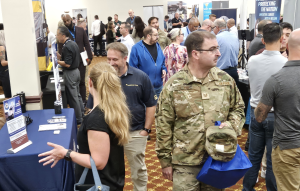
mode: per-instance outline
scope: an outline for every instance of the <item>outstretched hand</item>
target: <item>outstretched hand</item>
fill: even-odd
[[[51,163],[54,163],[51,165],[51,169],[52,168],[56,165],[59,160],[63,159],[66,154],[68,151],[68,150],[61,146],[50,142],[48,142],[47,145],[52,147],[54,148],[50,151],[39,154],[38,157],[46,157],[40,160],[39,159],[39,163],[43,163],[44,162],[43,166],[45,166]]]

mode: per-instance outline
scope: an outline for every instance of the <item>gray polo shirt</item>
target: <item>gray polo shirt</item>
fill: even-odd
[[[266,82],[263,89],[261,101],[263,104],[274,107],[275,120],[274,125],[273,148],[279,146],[281,150],[299,148],[300,146],[300,77],[300,59],[295,61],[289,61],[285,64],[284,68],[275,74],[270,77]]]
[[[288,60],[284,56],[283,57],[279,51],[272,51],[264,50],[261,54],[252,56],[249,60],[248,65],[248,70],[250,86],[251,97],[250,104],[253,107],[257,107],[258,104],[261,98],[262,92],[263,87],[267,79],[277,72],[281,69],[282,69],[285,64]]]

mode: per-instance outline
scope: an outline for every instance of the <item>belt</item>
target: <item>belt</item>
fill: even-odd
[[[226,69],[222,69],[222,70],[226,70],[237,69],[237,67],[230,67]]]
[[[255,107],[250,106],[252,107],[250,108],[255,110],[257,108]],[[267,113],[274,113],[274,111],[270,111]]]

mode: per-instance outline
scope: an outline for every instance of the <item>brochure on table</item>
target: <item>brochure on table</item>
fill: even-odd
[[[32,144],[32,142],[28,140],[25,121],[23,114],[22,116],[22,111],[20,102],[20,98],[21,97],[17,96],[10,99],[3,101],[5,115],[7,123],[7,127],[9,135],[12,148],[7,150],[7,153],[12,153],[10,154],[16,153],[19,151]]]
[[[52,53],[53,69],[54,79],[55,83],[56,99],[58,102],[59,100],[61,104],[61,108],[63,108],[62,96],[61,91],[60,79],[59,75],[58,62],[56,50],[55,48],[52,48]],[[56,41],[53,41],[52,43],[52,47],[56,47]]]

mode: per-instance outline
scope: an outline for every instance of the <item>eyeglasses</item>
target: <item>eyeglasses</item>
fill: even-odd
[[[210,49],[196,49],[196,51],[201,51],[199,52],[203,51],[207,51],[210,52],[214,54],[218,53],[220,48],[219,46],[215,47],[211,47]]]

